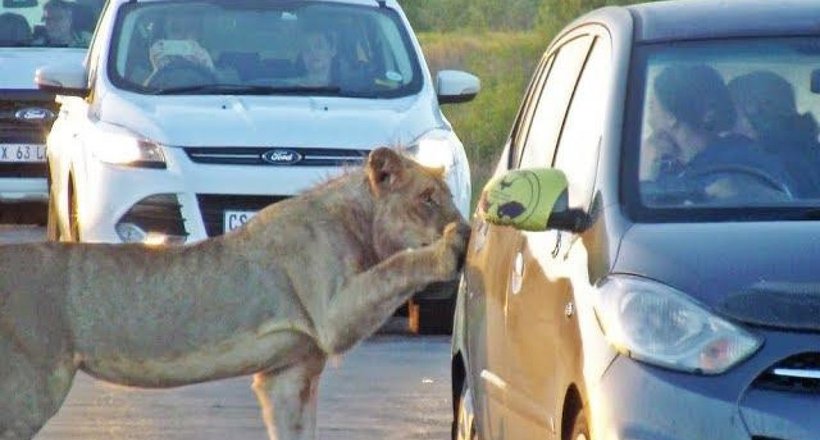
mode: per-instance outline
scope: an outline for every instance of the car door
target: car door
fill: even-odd
[[[519,236],[511,240],[518,247],[513,254],[506,304],[507,378],[507,438],[560,438],[563,401],[574,373],[579,343],[577,324],[574,320],[573,292],[571,282],[574,272],[585,274],[586,268],[578,272],[567,257],[568,250],[574,245],[576,238],[572,233],[550,230],[542,232],[519,232]],[[572,207],[590,208],[595,177],[602,124],[601,98],[607,90],[607,71],[611,55],[610,42],[600,28],[588,26],[577,31],[560,45],[552,75],[556,75],[553,96],[560,96],[560,101],[543,101],[538,104],[548,106],[553,126],[544,129],[544,137],[533,140],[527,147],[555,154],[523,154],[520,168],[553,166],[566,172],[569,183],[569,202]]]
[[[505,306],[509,269],[515,247],[510,245],[510,240],[518,237],[514,229],[492,225],[482,220],[480,216],[475,216],[471,243],[464,272],[466,289],[465,310],[466,331],[465,338],[470,364],[469,372],[473,390],[477,418],[481,431],[489,438],[501,438],[503,431],[502,414],[504,410],[505,392],[506,387],[502,378],[506,375],[502,370],[505,363]],[[509,139],[495,170],[494,176],[506,172],[519,156],[531,125],[535,103],[539,99],[552,59],[544,56],[537,67],[523,99]]]

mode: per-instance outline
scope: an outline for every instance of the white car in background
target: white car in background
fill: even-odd
[[[462,71],[441,71],[434,82],[405,15],[395,0],[292,1],[282,2],[260,0],[146,1],[112,0],[105,7],[85,68],[68,64],[45,66],[37,72],[36,81],[41,89],[58,93],[62,107],[47,141],[51,192],[49,235],[53,240],[95,242],[191,243],[232,231],[267,205],[292,196],[352,166],[359,166],[370,150],[385,145],[403,149],[425,164],[444,167],[456,204],[467,219],[471,197],[470,172],[463,146],[440,110],[439,103],[469,101],[481,88],[477,77]],[[453,288],[438,288],[419,294],[420,332],[450,331]],[[300,55],[318,30],[324,33],[334,57],[330,82],[320,85],[306,80],[306,58]]]
[[[73,0],[54,2],[39,0],[5,0],[0,3],[0,223],[44,223],[46,219],[46,207],[48,198],[46,156],[46,136],[59,111],[54,95],[38,89],[32,79],[38,66],[53,62],[82,64],[87,51],[88,41],[79,36],[89,36],[94,30],[102,0]],[[48,37],[47,22],[52,24],[58,19],[69,33],[78,38],[69,44],[55,41]],[[46,4],[57,12],[49,16],[43,11]]]

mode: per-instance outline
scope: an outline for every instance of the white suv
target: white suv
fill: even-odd
[[[5,0],[0,3],[0,223],[45,223],[48,194],[46,174],[46,137],[57,114],[57,106],[54,95],[37,89],[32,79],[37,67],[45,63],[54,62],[82,64],[103,0]]]
[[[51,185],[49,237],[65,241],[114,242],[189,243],[222,234],[240,226],[260,208],[300,192],[350,167],[359,165],[371,149],[385,145],[403,149],[425,164],[443,166],[457,205],[466,219],[470,201],[470,173],[463,146],[440,110],[439,103],[469,101],[480,89],[479,79],[463,71],[441,71],[434,82],[407,19],[396,1],[356,0],[313,1],[219,0],[115,0],[107,2],[84,69],[67,64],[46,66],[37,71],[36,81],[40,88],[58,93],[62,107],[46,143]]]

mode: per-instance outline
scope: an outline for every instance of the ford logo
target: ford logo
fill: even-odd
[[[265,162],[276,165],[292,165],[299,162],[304,158],[301,154],[295,151],[286,149],[276,149],[270,150],[262,154],[262,158]]]
[[[43,108],[35,107],[30,107],[19,110],[15,113],[15,117],[17,120],[31,122],[44,122],[53,120],[55,118],[55,114],[51,111],[47,109]]]

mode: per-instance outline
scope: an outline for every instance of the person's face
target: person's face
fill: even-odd
[[[169,19],[166,25],[166,34],[169,39],[178,39],[182,40],[187,39],[197,39],[197,24],[196,20],[189,17],[174,17],[173,19]]]
[[[329,71],[332,58],[335,56],[335,48],[324,33],[311,33],[306,36],[303,44],[301,56],[307,69],[310,74],[321,74]]]
[[[66,40],[70,38],[71,20],[71,15],[70,11],[58,8],[44,9],[42,21],[44,22],[49,38],[57,40]]]

